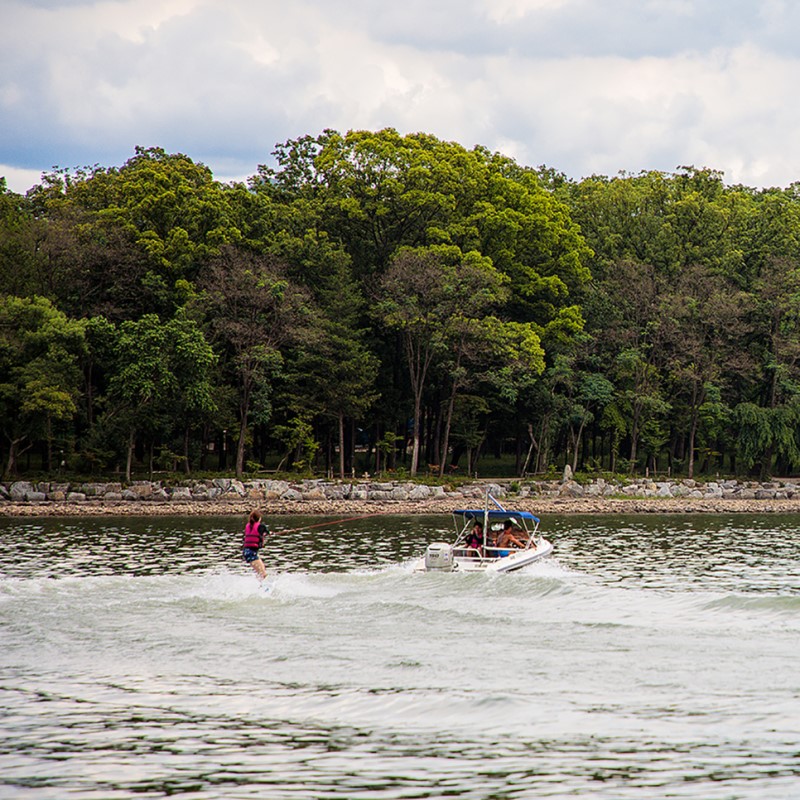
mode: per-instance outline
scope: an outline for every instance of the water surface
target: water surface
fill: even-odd
[[[787,798],[800,796],[800,541],[796,517],[760,516],[552,517],[542,527],[555,545],[555,555],[516,574],[491,576],[414,574],[407,563],[431,540],[451,537],[450,521],[441,517],[375,517],[340,524],[315,517],[281,517],[268,520],[277,531],[266,553],[274,590],[265,595],[238,553],[242,520],[232,518],[8,519],[0,521],[0,798],[114,798],[175,796],[185,798],[727,798]]]

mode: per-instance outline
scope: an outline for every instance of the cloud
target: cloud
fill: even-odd
[[[4,29],[13,31],[0,55],[0,162],[11,187],[22,192],[31,176],[51,167],[122,164],[139,144],[183,152],[211,167],[219,179],[243,178],[254,173],[278,142],[323,130],[394,127],[402,132],[423,131],[470,146],[481,144],[533,165],[544,163],[577,178],[593,173],[675,168],[685,163],[721,169],[732,182],[785,185],[800,178],[800,157],[793,152],[798,119],[793,100],[800,62],[792,33],[800,22],[800,7],[776,0],[755,4],[741,0],[485,0],[407,0],[402,4],[377,4],[372,0],[228,0],[118,0],[36,3],[6,0],[0,12]]]

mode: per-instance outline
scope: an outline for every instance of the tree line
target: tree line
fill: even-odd
[[[139,148],[123,166],[52,170],[23,197],[0,184],[0,399],[4,475],[13,476],[30,463],[51,474],[63,466],[82,473],[163,469],[208,470],[232,464],[239,476],[275,462],[280,469],[347,475],[354,471],[470,472],[486,453],[512,454],[517,475],[536,474],[568,464],[576,471],[789,474],[800,462],[800,270],[800,184],[769,190],[727,185],[718,171],[692,168],[571,180],[549,167],[525,167],[500,153],[388,130],[308,135],[277,146],[272,167],[261,166],[246,183],[219,183],[205,165],[158,148]]]

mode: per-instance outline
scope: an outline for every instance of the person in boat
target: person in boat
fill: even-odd
[[[501,557],[509,555],[511,547],[520,548],[525,548],[523,542],[518,538],[517,534],[522,532],[512,519],[507,519],[503,525],[503,530],[498,534],[495,545],[497,548],[501,548],[499,554]]]
[[[259,579],[263,580],[266,576],[266,569],[263,561],[259,555],[259,549],[264,546],[265,539],[269,532],[268,527],[261,520],[261,512],[254,509],[250,514],[244,531],[242,555],[245,562],[251,564]]]
[[[479,520],[474,520],[473,526],[469,533],[467,534],[465,542],[465,548],[472,550],[476,550],[481,556],[483,553],[483,527]]]

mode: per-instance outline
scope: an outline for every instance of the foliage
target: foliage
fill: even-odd
[[[8,448],[4,474],[15,475],[20,448],[29,446],[39,437],[51,443],[53,434],[53,424],[67,422],[76,414],[80,380],[79,360],[85,349],[85,323],[69,319],[45,298],[37,297],[23,298],[3,294],[0,298],[0,428]]]
[[[800,469],[800,184],[765,190],[726,185],[720,172],[694,166],[572,181],[550,167],[532,169],[480,146],[469,149],[424,133],[406,135],[387,129],[311,134],[277,145],[274,168],[261,167],[246,183],[223,185],[187,155],[139,147],[123,166],[52,170],[25,198],[0,185],[0,413],[7,473],[25,468],[20,453],[47,473],[55,446],[68,462],[92,470],[157,466],[198,470],[226,469],[231,452],[239,475],[265,464],[346,475],[355,469],[413,475],[419,470],[471,473],[487,464],[515,475],[582,470],[750,470],[763,475]]]

